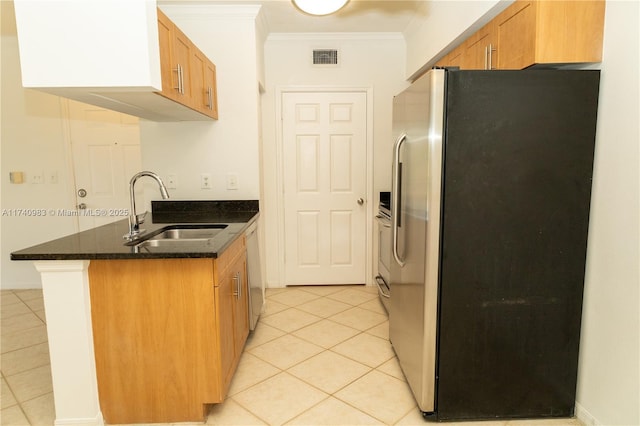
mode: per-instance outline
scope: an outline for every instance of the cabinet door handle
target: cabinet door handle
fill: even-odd
[[[176,72],[177,86],[178,87],[173,87],[173,89],[177,90],[179,94],[180,92],[181,94],[181,89],[180,70],[180,64],[177,64],[176,68],[172,71]]]
[[[236,273],[233,278],[235,286],[235,288],[233,294],[236,298],[239,298],[239,275],[240,274]]]
[[[488,65],[488,69],[491,70],[495,68],[493,68],[492,59],[492,54],[495,50],[492,45],[493,44],[489,44],[488,49],[489,54]]]
[[[184,67],[180,66],[180,92],[183,96],[185,92],[184,87],[184,78],[183,80],[184,73],[183,68]]]

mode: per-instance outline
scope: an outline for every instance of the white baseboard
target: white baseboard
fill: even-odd
[[[104,426],[104,419],[100,411],[94,418],[74,418],[60,419],[56,419],[54,423],[55,426],[63,426],[72,425],[76,426],[80,425],[87,426]]]
[[[602,426],[602,423],[600,422],[590,413],[582,406],[576,402],[575,407],[575,412],[576,418],[582,422],[586,426]]]

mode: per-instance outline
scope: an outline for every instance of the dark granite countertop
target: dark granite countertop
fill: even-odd
[[[176,225],[190,224],[194,226],[209,224],[221,224],[228,225],[211,239],[207,240],[180,243],[180,247],[149,247],[139,248],[122,238],[128,231],[128,219],[122,220],[37,245],[11,253],[11,260],[63,260],[181,258],[216,258],[257,219],[259,213],[258,200],[226,201],[183,201],[165,200],[152,202],[152,213],[148,214],[142,228],[147,230],[137,241],[142,241]]]

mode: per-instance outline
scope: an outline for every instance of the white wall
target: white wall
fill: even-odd
[[[219,120],[205,122],[161,123],[140,121],[143,168],[158,172],[163,178],[172,173],[177,176],[178,188],[169,190],[172,199],[258,199],[260,195],[258,107],[258,69],[256,61],[256,17],[260,7],[196,5],[160,6],[163,10],[200,49],[207,56],[216,64],[217,76]],[[227,174],[236,174],[238,178],[238,190],[226,190]],[[201,189],[200,176],[204,172],[212,175],[212,189]],[[154,193],[149,193],[147,199],[157,198]]]
[[[369,200],[368,208],[377,212],[378,192],[390,190],[392,136],[391,131],[391,117],[392,97],[407,86],[405,79],[405,44],[401,35],[364,34],[356,35],[330,34],[270,34],[265,45],[266,92],[263,97],[263,168],[264,201],[263,219],[265,224],[266,244],[267,286],[280,286],[277,267],[280,261],[277,257],[278,225],[276,212],[278,207],[275,203],[278,189],[276,182],[277,167],[276,162],[276,92],[277,88],[301,86],[372,88],[373,97],[373,199]],[[311,53],[314,48],[335,48],[339,50],[340,65],[336,67],[314,67],[311,63]]]
[[[640,425],[640,317],[639,268],[640,200],[639,151],[640,141],[638,119],[640,115],[639,100],[640,2],[609,0],[606,6],[604,46],[601,77],[599,109],[585,287],[579,380],[577,397],[579,414],[587,424],[620,425]]]
[[[1,119],[1,222],[2,234],[0,255],[2,268],[0,285],[2,289],[27,288],[41,288],[40,278],[31,261],[10,261],[10,253],[18,250],[75,232],[75,218],[52,215],[51,210],[70,209],[73,204],[72,196],[73,184],[65,152],[65,142],[62,123],[59,98],[35,90],[23,89],[21,83],[17,39],[5,26],[4,21],[1,42],[1,60],[2,64],[1,87],[2,114]],[[9,171],[25,171],[26,184],[10,184]],[[34,217],[20,215],[15,209],[44,209],[46,216]],[[45,174],[45,184],[29,183],[35,173]],[[59,183],[51,183],[47,178],[48,171],[56,171]],[[2,2],[3,21],[7,19],[6,13],[11,13],[9,2]]]

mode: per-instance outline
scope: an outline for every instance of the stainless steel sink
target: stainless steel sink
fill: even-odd
[[[226,224],[209,224],[205,225],[172,225],[165,228],[158,233],[152,234],[134,243],[129,242],[128,245],[133,245],[137,248],[152,248],[150,247],[169,249],[181,249],[187,244],[206,244],[229,225]]]
[[[174,228],[166,230],[148,240],[194,240],[211,239],[226,227],[228,225],[220,225],[214,228],[213,227],[201,228]]]
[[[187,244],[199,244],[202,246],[206,246],[209,242],[210,239],[150,239],[139,243],[135,247],[139,249],[146,248],[160,248],[170,250],[183,250]]]

